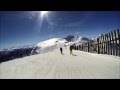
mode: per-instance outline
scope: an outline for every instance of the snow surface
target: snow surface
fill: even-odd
[[[75,55],[70,55],[69,48],[69,47],[65,48],[63,50],[64,55],[61,55],[59,49],[56,49],[51,52],[40,54],[30,56],[13,60],[12,61],[4,62],[0,64],[0,78],[3,79],[42,79],[120,79],[120,58],[118,57],[105,55],[101,55],[90,53],[85,52],[81,51],[75,51],[74,49],[73,54]]]

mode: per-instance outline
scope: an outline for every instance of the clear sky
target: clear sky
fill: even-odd
[[[40,11],[0,11],[0,49],[13,47],[16,46],[29,45],[33,44],[52,38],[63,38],[67,36],[68,35],[78,35],[88,37],[94,37],[99,35],[103,33],[107,33],[107,32],[111,31],[120,27],[120,11],[48,11],[47,13],[43,13]]]

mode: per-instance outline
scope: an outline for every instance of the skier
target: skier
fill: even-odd
[[[70,54],[72,54],[73,45],[71,45],[70,48]]]
[[[70,54],[72,54],[73,55],[72,51],[74,48],[75,44],[74,44],[70,46]]]
[[[60,49],[61,54],[64,54],[62,52],[63,50],[61,46]]]

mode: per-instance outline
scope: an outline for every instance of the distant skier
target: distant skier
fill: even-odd
[[[63,54],[62,50],[63,51],[62,47],[61,46],[60,49],[61,54]]]
[[[72,50],[74,49],[74,45],[76,44],[74,44],[70,46],[70,54],[72,54],[73,56]]]
[[[70,54],[72,54],[73,45],[71,45],[70,48]]]

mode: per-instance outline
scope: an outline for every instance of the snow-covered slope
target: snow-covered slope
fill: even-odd
[[[1,63],[0,66],[0,78],[3,79],[16,79],[14,78],[21,79],[23,78],[28,79],[42,79],[40,78],[47,79],[87,79],[120,79],[120,58],[113,56],[105,55],[101,55],[90,53],[85,52],[81,51],[73,51],[73,54],[75,55],[70,55],[69,49],[68,48],[64,48],[63,51],[64,55],[61,55],[59,49],[56,49],[51,52],[46,52],[48,53],[34,55],[6,62]]]
[[[55,49],[59,47],[64,47],[64,45],[68,42],[64,39],[58,38],[55,38],[51,39],[38,43],[32,51],[31,54],[37,54],[35,53],[39,54],[37,53],[43,53],[54,50]]]

